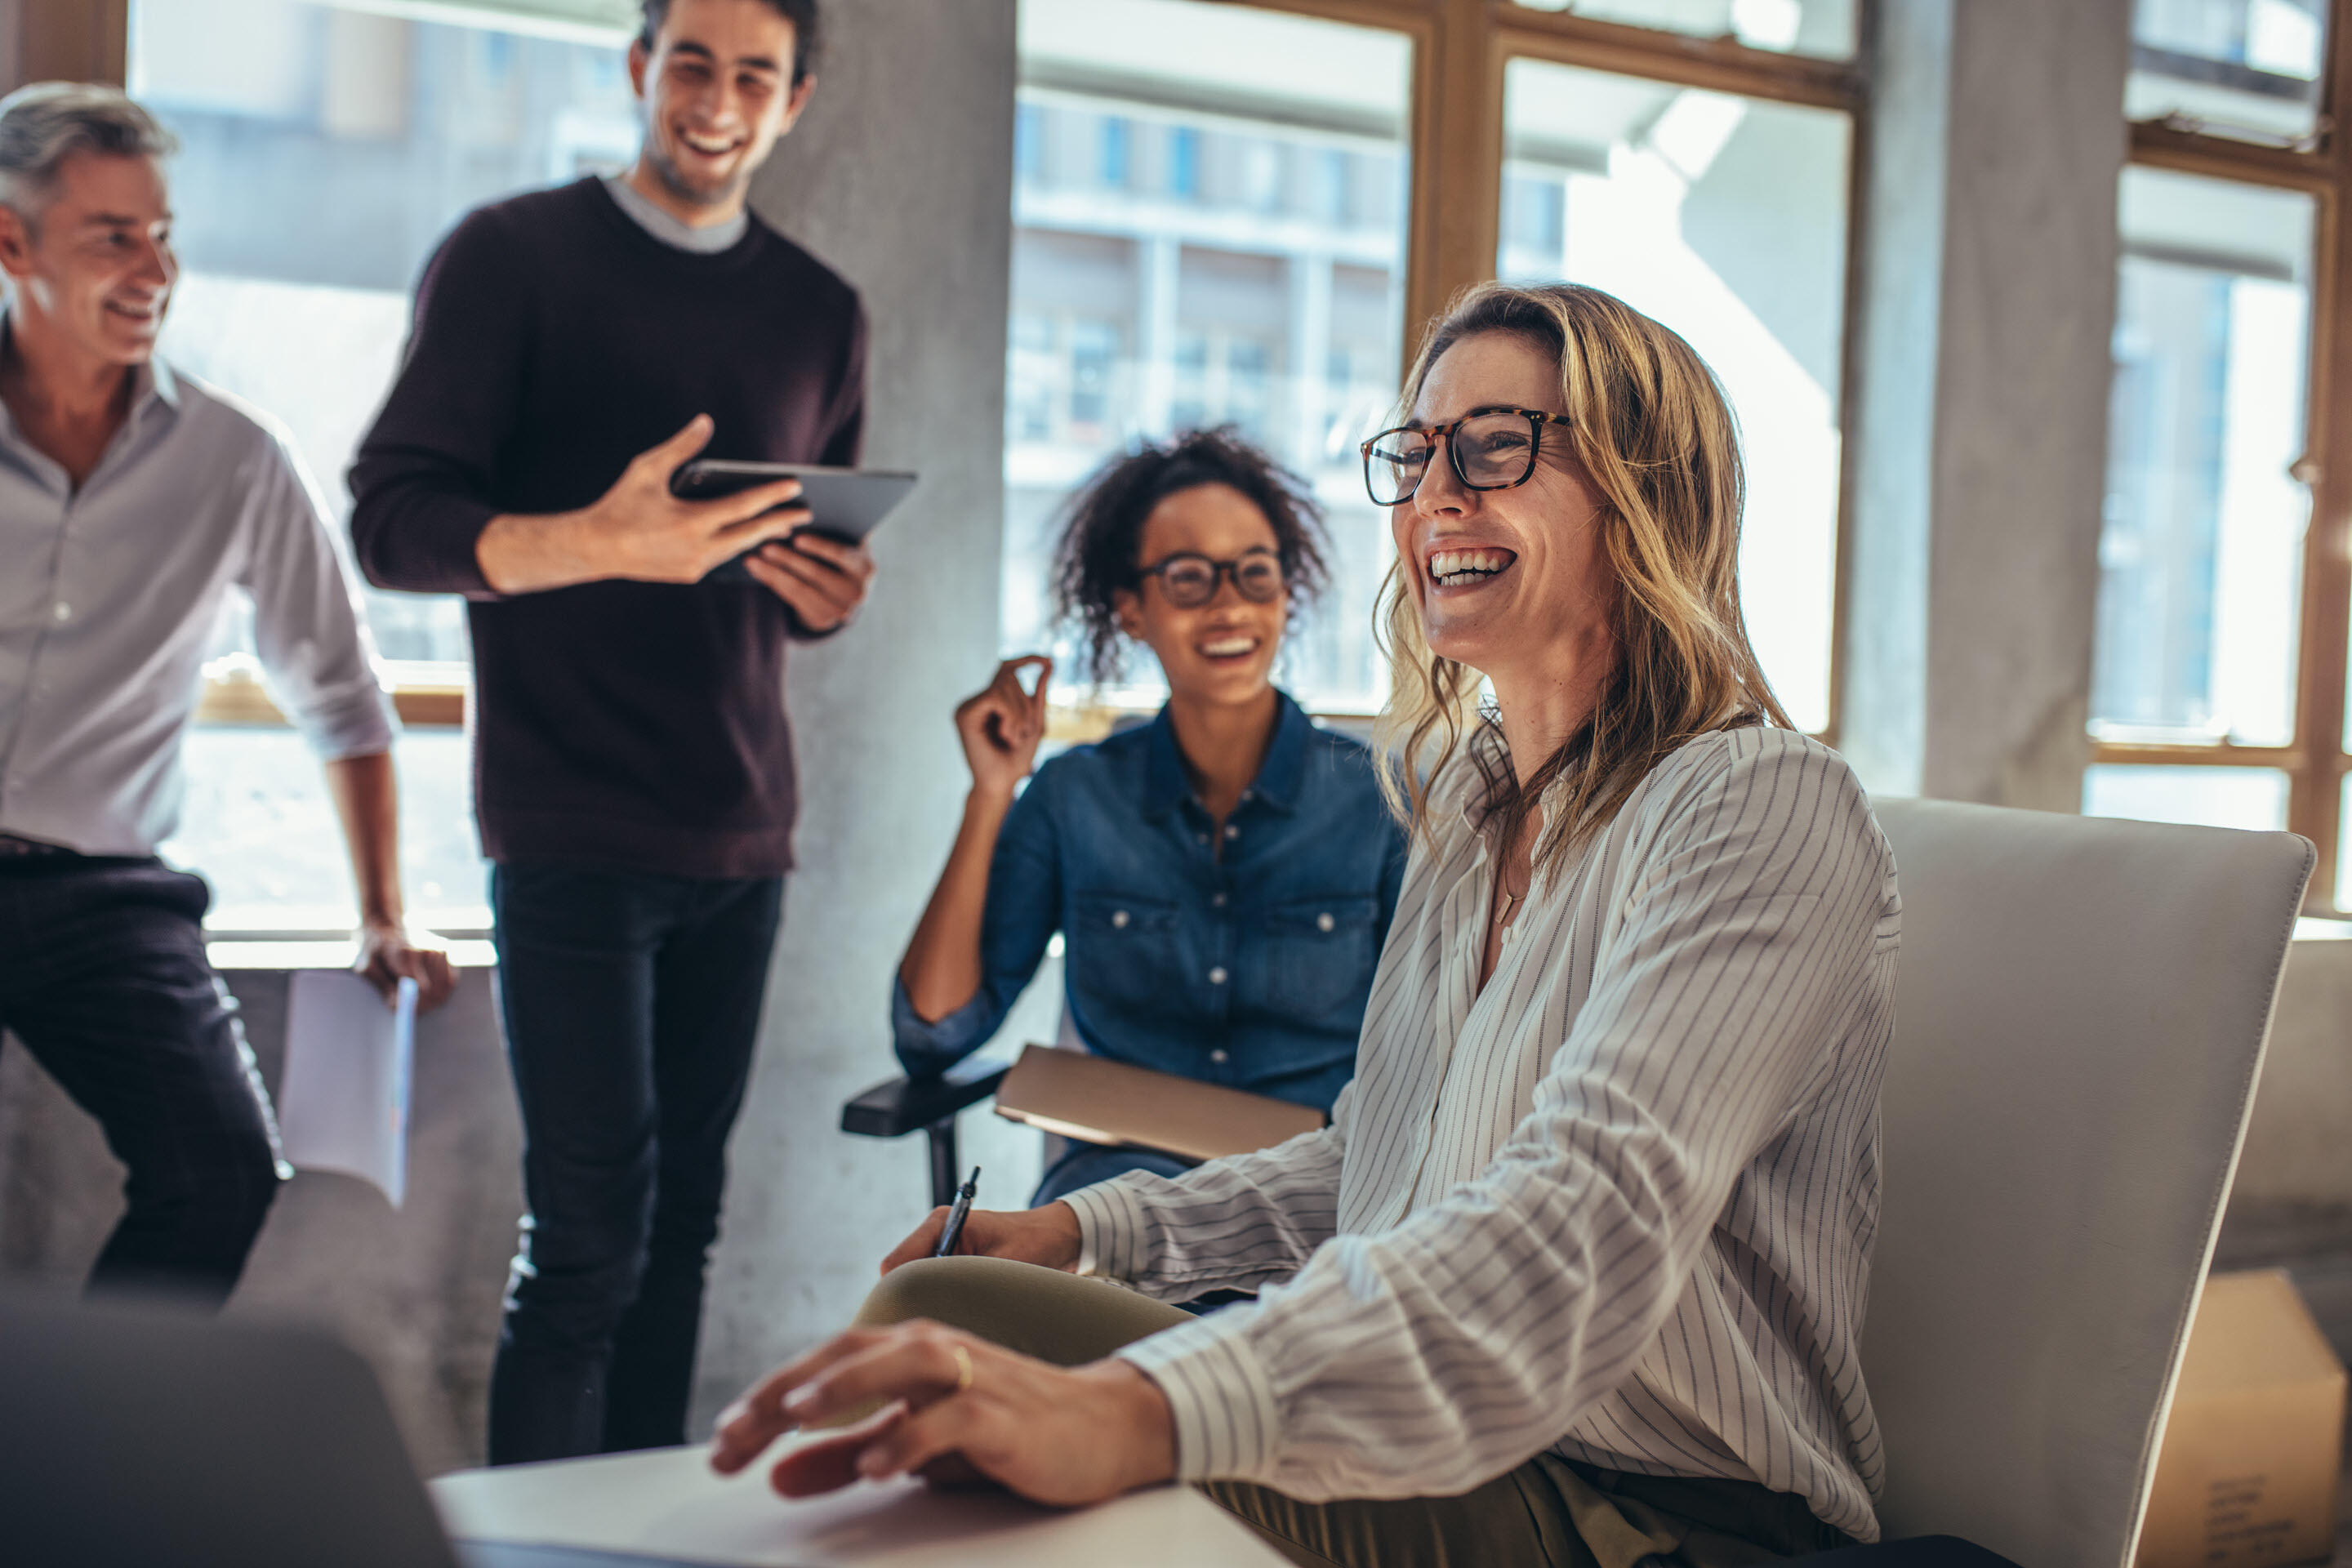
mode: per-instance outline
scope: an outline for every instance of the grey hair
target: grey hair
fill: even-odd
[[[51,81],[28,85],[0,99],[0,202],[30,223],[45,209],[64,160],[79,152],[111,156],[166,157],[177,150],[177,139],[138,103],[117,89],[93,84]]]

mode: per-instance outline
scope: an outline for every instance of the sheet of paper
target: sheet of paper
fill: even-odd
[[[417,988],[414,980],[401,979],[395,1004],[390,1007],[369,983],[349,971],[305,970],[292,973],[289,989],[285,1068],[276,1108],[285,1158],[298,1168],[352,1174],[378,1185],[396,1208],[404,1199],[407,1131]]]
[[[705,1446],[464,1471],[437,1479],[431,1489],[447,1528],[459,1540],[530,1542],[641,1553],[654,1562],[747,1568],[1085,1568],[1144,1563],[1159,1568],[1283,1568],[1284,1559],[1231,1515],[1189,1487],[1169,1486],[1132,1493],[1092,1508],[1066,1510],[1038,1507],[999,1491],[936,1491],[917,1481],[861,1482],[829,1496],[788,1502],[767,1488],[765,1461],[730,1480],[711,1473]]]

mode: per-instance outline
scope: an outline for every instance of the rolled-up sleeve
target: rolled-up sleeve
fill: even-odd
[[[1036,774],[1008,812],[992,857],[982,925],[981,986],[968,1003],[933,1022],[915,1011],[902,981],[894,976],[891,1011],[894,1047],[907,1072],[919,1077],[942,1072],[992,1037],[1042,963],[1051,938],[1060,924],[1060,870],[1053,809],[1054,769],[1051,763]]]
[[[1160,1385],[1173,1410],[1181,1479],[1229,1477],[1265,1483],[1303,1500],[1455,1494],[1485,1482],[1557,1441],[1595,1403],[1618,1387],[1666,1322],[1739,1176],[1827,1070],[1837,1040],[1874,997],[1874,934],[1884,889],[1875,830],[1858,788],[1801,788],[1802,760],[1778,754],[1728,765],[1682,802],[1601,951],[1587,1003],[1568,1020],[1526,1116],[1484,1171],[1382,1232],[1336,1237],[1259,1300],[1154,1336],[1118,1352]],[[1137,1183],[1129,1193],[1142,1216],[1122,1222],[1098,1201],[1098,1248],[1118,1247],[1122,1226],[1157,1227],[1141,1247],[1163,1268],[1173,1219],[1198,1229],[1205,1191],[1163,1194]],[[1244,1208],[1244,1228],[1277,1222]]]
[[[1118,1279],[1159,1300],[1181,1301],[1215,1289],[1257,1289],[1291,1275],[1336,1231],[1339,1184],[1353,1084],[1342,1090],[1330,1125],[1265,1150],[1214,1160],[1173,1178],[1136,1171],[1066,1195],[1081,1225],[1079,1272]]]
[[[314,752],[327,762],[380,753],[391,749],[398,725],[354,587],[311,481],[281,434],[274,432],[257,451],[249,493],[253,515],[252,545],[241,581],[255,604],[255,643],[271,693]]]

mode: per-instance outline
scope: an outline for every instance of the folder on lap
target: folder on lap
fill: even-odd
[[[1200,1161],[1266,1148],[1325,1125],[1325,1115],[1315,1108],[1160,1072],[1080,1052],[1029,1044],[997,1089],[996,1113],[1064,1137],[1097,1144],[1150,1149]]]

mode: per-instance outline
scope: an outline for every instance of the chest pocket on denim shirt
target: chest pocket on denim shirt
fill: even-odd
[[[1347,895],[1289,900],[1271,906],[1262,921],[1260,944],[1266,1000],[1271,1007],[1307,1024],[1323,1025],[1338,1008],[1360,1008],[1377,957],[1372,940],[1378,901],[1370,896]]]
[[[1083,998],[1120,1010],[1159,1008],[1179,985],[1175,901],[1108,893],[1081,893],[1073,897],[1068,932],[1068,981]]]

